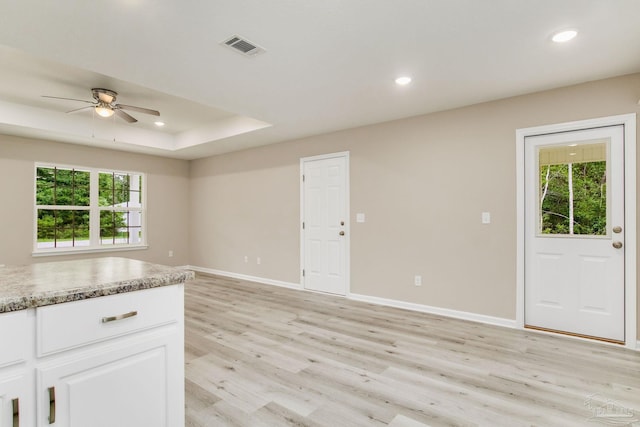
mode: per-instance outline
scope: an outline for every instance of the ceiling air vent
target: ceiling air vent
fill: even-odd
[[[222,43],[233,50],[246,56],[254,56],[261,53],[265,52],[265,49],[247,40],[240,37],[240,36],[235,35],[222,42]]]

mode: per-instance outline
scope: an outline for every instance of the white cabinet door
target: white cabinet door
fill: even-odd
[[[15,373],[10,375],[4,375],[0,374],[0,427],[28,427],[33,425],[33,415],[34,409],[33,407],[32,396],[29,391],[29,383],[26,375],[19,373]]]
[[[169,339],[177,332],[173,326],[174,333],[141,343],[123,346],[81,359],[69,358],[59,364],[38,368],[37,375],[38,426],[49,426],[53,417],[55,426],[76,427],[170,427],[184,425],[183,411],[175,409],[176,398],[181,403],[180,398],[172,395],[180,385],[175,384],[179,380],[174,373],[176,364],[181,362],[175,340]]]

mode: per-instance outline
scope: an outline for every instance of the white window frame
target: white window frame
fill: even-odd
[[[109,168],[99,168],[74,165],[36,162],[34,165],[33,186],[33,248],[32,257],[49,256],[119,251],[141,250],[148,248],[147,239],[147,222],[146,218],[147,206],[147,178],[145,173],[136,171],[128,171]],[[89,211],[90,244],[85,246],[47,248],[38,248],[38,209],[47,208],[62,210],[78,210],[80,208],[64,206],[46,206],[37,204],[37,168],[73,169],[90,172],[90,205],[82,208]],[[123,211],[141,211],[141,231],[142,237],[141,242],[133,244],[127,243],[108,245],[100,245],[100,212],[105,211],[121,210],[112,206],[99,206],[99,173],[109,173],[135,175],[141,176],[141,182],[142,190],[140,207],[132,207],[122,208]]]

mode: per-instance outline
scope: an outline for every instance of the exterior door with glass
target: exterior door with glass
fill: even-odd
[[[525,146],[525,326],[624,343],[625,339],[624,230],[624,126],[610,126],[577,131],[526,137]]]

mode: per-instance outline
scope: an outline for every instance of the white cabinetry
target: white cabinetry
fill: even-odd
[[[28,376],[24,370],[11,373],[0,374],[0,427],[25,427],[33,425],[33,415],[34,411],[32,394],[30,391]]]
[[[26,367],[32,351],[32,341],[28,338],[31,330],[31,321],[27,310],[0,314],[0,427],[25,427],[33,425],[34,405],[33,393],[31,385],[32,372]]]
[[[168,286],[42,307],[14,313],[24,313],[32,317],[31,330],[26,332],[31,339],[31,354],[26,362],[14,362],[14,367],[0,368],[0,427],[13,426],[13,395],[24,395],[20,400],[20,426],[95,427],[171,427],[184,425],[184,390],[183,319],[184,309],[183,284]]]

